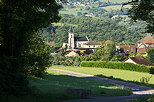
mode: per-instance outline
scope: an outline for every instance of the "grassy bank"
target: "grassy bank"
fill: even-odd
[[[119,87],[116,86],[111,84],[98,82],[86,79],[70,76],[55,72],[55,71],[48,70],[48,74],[44,76],[44,78],[31,77],[29,78],[31,87],[33,88],[33,91],[30,95],[16,98],[16,97],[4,95],[3,98],[0,99],[0,102],[54,102],[59,100],[63,100],[80,98],[79,96],[71,93],[66,92],[66,89],[87,89],[92,91],[92,96],[122,96],[129,95],[132,93],[126,89]]]
[[[54,65],[56,66],[52,66],[52,68],[58,68],[72,71],[77,72],[88,74],[93,75],[103,75],[107,77],[112,77],[121,79],[127,81],[141,82],[141,80],[143,77],[146,78],[151,77],[148,83],[149,84],[154,84],[154,75],[152,75],[148,73],[137,72],[124,70],[114,69],[99,68],[89,67],[80,67],[64,66],[58,66]]]

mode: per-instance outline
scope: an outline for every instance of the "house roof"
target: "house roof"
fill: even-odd
[[[136,53],[136,47],[138,46],[134,45],[121,45],[119,46],[120,48],[121,49],[125,52],[132,52]]]
[[[84,43],[84,45],[102,45],[98,43],[99,42],[91,41],[87,41],[89,42]]]
[[[150,39],[145,42],[145,43],[149,44],[153,44],[154,43],[154,39]]]
[[[142,39],[136,42],[140,43],[138,42],[149,43],[154,43],[154,40],[152,36],[150,35],[148,35]]]
[[[54,40],[53,42],[47,42],[48,45],[52,46],[56,45],[55,44]]]
[[[74,37],[74,40],[77,41],[89,41],[87,37]]]
[[[139,64],[149,66],[154,66],[154,64],[153,64],[146,59],[142,56],[138,56],[134,57],[128,57],[135,62],[137,64]]]

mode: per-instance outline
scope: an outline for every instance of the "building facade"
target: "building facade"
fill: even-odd
[[[74,49],[85,48],[89,49],[87,48],[93,49],[98,47],[102,45],[94,41],[89,41],[89,39],[86,35],[86,37],[75,37],[74,35],[73,28],[71,25],[68,33],[68,39],[67,43],[63,43],[63,44],[62,48],[66,48],[67,46],[67,49]]]

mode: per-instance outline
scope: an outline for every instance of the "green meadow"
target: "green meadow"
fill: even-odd
[[[131,93],[128,89],[121,87],[116,86],[112,84],[106,83],[97,82],[92,80],[76,77],[70,76],[60,73],[54,71],[48,70],[46,75],[42,78],[34,77],[29,77],[30,85],[31,88],[33,89],[30,95],[26,96],[14,97],[14,96],[7,98],[7,94],[6,96],[4,95],[1,99],[0,97],[0,102],[53,102],[63,100],[73,99],[77,99],[81,97],[75,94],[69,93],[65,90],[70,89],[82,89],[91,90],[91,95],[92,97],[97,96],[126,96],[131,94]]]
[[[141,82],[141,80],[143,77],[146,78],[150,78],[148,84],[154,84],[154,75],[147,73],[138,72],[132,71],[123,70],[115,69],[102,68],[86,67],[79,67],[67,66],[63,66],[56,65],[52,66],[52,68],[56,68],[72,71],[82,73],[93,75],[97,76],[98,75],[102,75],[107,77],[111,77],[121,79],[126,81]]]

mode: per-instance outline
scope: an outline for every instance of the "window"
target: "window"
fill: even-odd
[[[95,45],[92,46],[95,48]]]
[[[90,46],[89,47],[90,49]]]

